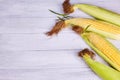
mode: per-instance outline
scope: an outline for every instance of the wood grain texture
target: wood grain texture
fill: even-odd
[[[0,0],[0,80],[100,80],[100,78],[95,75],[88,67],[83,61],[82,59],[77,56],[77,52],[82,49],[85,48],[89,48],[81,38],[72,31],[69,29],[65,29],[57,35],[55,35],[51,37],[47,37],[44,33],[51,29],[52,27],[55,23],[56,19],[56,15],[53,14],[48,11],[48,9],[51,9],[58,12],[62,13],[62,9],[61,4],[64,0]],[[114,0],[71,0],[71,3],[86,3],[101,6],[114,11],[120,13],[119,5],[120,1],[118,0],[112,1]],[[84,17],[91,18],[91,17],[82,12],[77,10],[75,13],[71,14],[72,16],[77,17]],[[111,40],[111,41],[114,45],[120,49],[120,41]],[[107,64],[98,56],[96,56],[97,60],[101,62]]]

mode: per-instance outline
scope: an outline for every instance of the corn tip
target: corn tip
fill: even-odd
[[[60,21],[55,24],[55,25],[52,29],[51,31],[50,29],[50,31],[46,33],[46,35],[51,36],[54,34],[58,34],[59,32],[60,30],[61,32],[61,28],[62,30],[65,26],[65,22],[64,21]]]
[[[95,54],[87,48],[84,49],[78,53],[78,56],[82,57],[86,55],[90,56],[93,60],[94,58],[94,56]]]
[[[64,13],[68,13],[67,14],[74,12],[74,8],[73,7],[70,3],[70,0],[65,0],[62,5],[63,5],[63,9]]]
[[[82,34],[84,30],[83,29],[82,27],[76,26],[72,26],[72,30],[76,32],[78,34]]]

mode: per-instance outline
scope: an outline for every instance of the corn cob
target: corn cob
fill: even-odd
[[[77,4],[71,5],[69,1],[70,0],[65,0],[63,4],[63,6],[64,12],[69,14],[70,13],[74,12],[74,10],[78,8],[79,9],[84,12],[92,16],[93,17],[97,18],[98,19],[112,23],[117,25],[120,26],[120,14],[113,12],[109,10],[105,9],[101,7],[96,6],[88,4]]]
[[[92,32],[85,32],[81,34],[82,37],[89,46],[94,50],[102,57],[103,57],[104,61],[105,60],[116,69],[120,71],[120,51],[113,45],[107,40],[102,36],[96,33]],[[73,30],[78,33],[81,33],[82,29],[78,29],[81,27],[76,26],[72,28],[74,29]]]
[[[85,49],[79,52],[79,56],[81,56],[88,66],[101,78],[103,79],[101,80],[120,80],[120,72],[119,72],[112,68],[101,63],[94,60],[93,59],[94,53],[91,51],[87,49]]]
[[[85,29],[86,27],[86,26],[90,25],[90,27],[86,30],[91,31],[92,31],[100,34],[104,36],[109,38],[114,39],[120,40],[120,27],[117,26],[109,23],[97,20],[86,18],[71,18],[73,19],[68,19],[64,21],[61,21],[57,23],[56,24],[51,31],[46,34],[51,35],[53,35],[51,34],[57,33],[63,28],[65,28],[65,26],[72,25],[76,25],[81,27]]]

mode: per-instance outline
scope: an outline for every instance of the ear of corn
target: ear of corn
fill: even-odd
[[[73,19],[68,19],[64,21],[60,21],[56,23],[52,30],[47,33],[47,35],[52,36],[50,35],[56,34],[64,28],[69,25],[76,25],[81,27],[85,29],[86,27],[86,26],[90,25],[90,27],[86,30],[91,31],[92,31],[100,34],[108,38],[119,40],[120,40],[120,27],[117,26],[109,23],[97,20],[86,18],[71,18]]]
[[[88,4],[75,4],[74,7],[74,9],[77,8],[90,15],[98,19],[99,19],[112,23],[120,26],[120,14],[118,14],[109,10],[96,6]]]
[[[87,32],[89,31],[84,32],[82,31],[84,33],[81,33],[81,30],[80,31],[78,26],[74,26],[73,29],[73,30],[79,34],[81,34],[81,36],[90,47],[94,50],[105,60],[107,61],[105,62],[107,62],[116,69],[120,71],[120,51],[112,44],[102,36],[96,33],[92,32]]]
[[[55,25],[51,31],[47,32],[47,36],[48,35],[50,36],[54,34],[58,34],[58,32],[62,30],[64,28],[69,25],[76,25],[81,27],[85,29],[86,27],[86,26],[90,25],[90,28],[89,26],[88,31],[92,31],[100,34],[108,38],[120,40],[120,27],[117,26],[110,23],[105,22],[97,20],[86,18],[71,18],[70,20],[70,16],[67,16],[64,14],[57,13],[51,10],[50,10],[52,13],[64,16],[62,20],[63,21],[58,21]],[[65,0],[68,1],[70,0]]]
[[[83,49],[85,50],[80,51],[79,55],[83,57],[83,59],[86,63],[98,76],[102,78],[102,80],[120,80],[120,72],[117,71],[112,68],[105,65],[92,59],[91,56],[92,55],[94,54],[90,53],[92,52],[87,49]]]
[[[71,5],[69,1],[71,0],[65,0],[63,3],[63,8],[64,12],[68,14],[74,12],[74,10],[78,8],[79,9],[84,12],[98,19],[102,19],[101,20],[109,22],[117,25],[120,26],[120,14],[113,12],[109,10],[105,9],[101,7],[96,6],[88,4],[77,4]]]
[[[82,27],[82,28],[86,28],[86,26],[90,25],[90,28],[89,26],[88,31],[92,31],[100,34],[106,37],[113,38],[111,39],[116,39],[120,40],[120,27],[117,26],[109,23],[97,20],[85,18],[75,18],[71,19],[65,20],[65,24],[68,25],[72,25],[70,24],[75,25]]]
[[[87,33],[83,33],[82,36],[83,38],[89,46],[93,49],[105,60],[111,65],[115,68],[120,71],[120,51],[113,45],[109,42],[103,37],[98,34],[91,32]]]

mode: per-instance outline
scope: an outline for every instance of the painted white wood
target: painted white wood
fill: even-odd
[[[62,9],[61,4],[64,0],[0,0],[0,80],[100,80],[100,78],[95,75],[88,67],[84,62],[82,59],[77,56],[78,51],[84,48],[89,48],[81,38],[72,31],[70,29],[66,29],[60,32],[60,34],[52,36],[53,37],[47,37],[44,33],[50,30],[55,23],[56,15],[50,13],[48,9],[51,9],[58,12],[62,13]],[[100,6],[114,11],[120,13],[119,5],[120,1],[118,0],[87,0],[71,0],[71,3],[86,3]],[[77,10],[75,13],[71,14],[72,16],[77,17],[82,17],[91,18],[91,17],[82,12]],[[115,44],[114,45],[120,49],[120,41],[111,40],[111,42]],[[96,56],[97,60],[101,62],[107,64],[98,56]]]
[[[0,56],[0,61],[1,61],[0,65],[0,69],[39,69],[44,68],[42,69],[51,68],[74,68],[78,69],[82,71],[83,71],[85,70],[81,68],[86,68],[88,71],[87,65],[83,62],[82,58],[79,57],[77,53],[82,49],[78,49],[80,50],[50,50],[52,51],[48,50],[42,51],[37,50],[31,51],[33,50],[29,51],[0,51],[1,55]],[[105,64],[103,60],[102,61],[100,57],[96,55],[96,60],[98,60],[104,63]]]
[[[74,79],[81,79],[88,80],[86,79],[93,80],[91,79],[95,80],[95,79],[99,80],[99,79],[88,67],[83,61],[80,57],[77,56],[77,54],[79,50],[55,50],[53,51],[1,51],[0,60],[1,61],[0,65],[0,79],[2,80],[6,79],[8,80],[10,79],[15,80],[13,79],[21,80],[28,79],[32,80],[34,79],[38,80],[40,79],[45,80],[54,79],[52,80],[58,79],[56,80],[61,80],[62,78],[67,79],[73,80]],[[96,55],[97,60],[99,60],[101,59],[97,56]],[[103,62],[102,59],[101,61]]]
[[[83,40],[80,36],[71,31],[72,32],[60,32],[60,34],[52,36],[53,37],[49,37],[44,34],[43,33],[45,32],[38,34],[23,34],[25,33],[21,34],[1,34],[0,37],[0,45],[1,51],[11,50],[14,51],[23,50],[21,51],[26,50],[42,50],[40,51],[47,50],[69,50],[80,49],[89,48],[89,47]],[[111,41],[119,50],[120,48],[120,41],[112,40]]]
[[[49,0],[45,1],[41,0],[4,0],[0,2],[2,3],[1,4],[0,7],[1,5],[0,17],[7,17],[11,18],[16,17],[31,17],[29,18],[38,17],[36,18],[41,17],[52,17],[56,15],[49,14],[51,13],[47,10],[49,9],[52,9],[56,11],[62,12],[62,9],[60,9],[61,7],[61,3],[65,0],[55,0],[57,1]],[[120,11],[120,10],[114,7],[119,7],[119,0],[114,1],[112,0],[96,0],[98,1],[94,0],[95,1],[87,0],[80,0],[82,1],[76,0],[78,1],[74,0],[70,2],[75,3],[87,3],[96,5],[100,5],[104,7],[109,8],[116,11]]]
[[[11,51],[15,50],[13,51],[20,50],[62,50],[69,49],[67,50],[73,49],[71,50],[76,49],[80,49],[86,47],[88,47],[82,39],[77,35],[73,33],[67,33],[65,36],[65,32],[64,34],[61,34],[57,36],[49,37],[48,37],[44,34],[2,34],[1,37],[1,41],[0,39],[1,43],[0,43],[1,45],[0,46],[2,50],[13,50]]]

